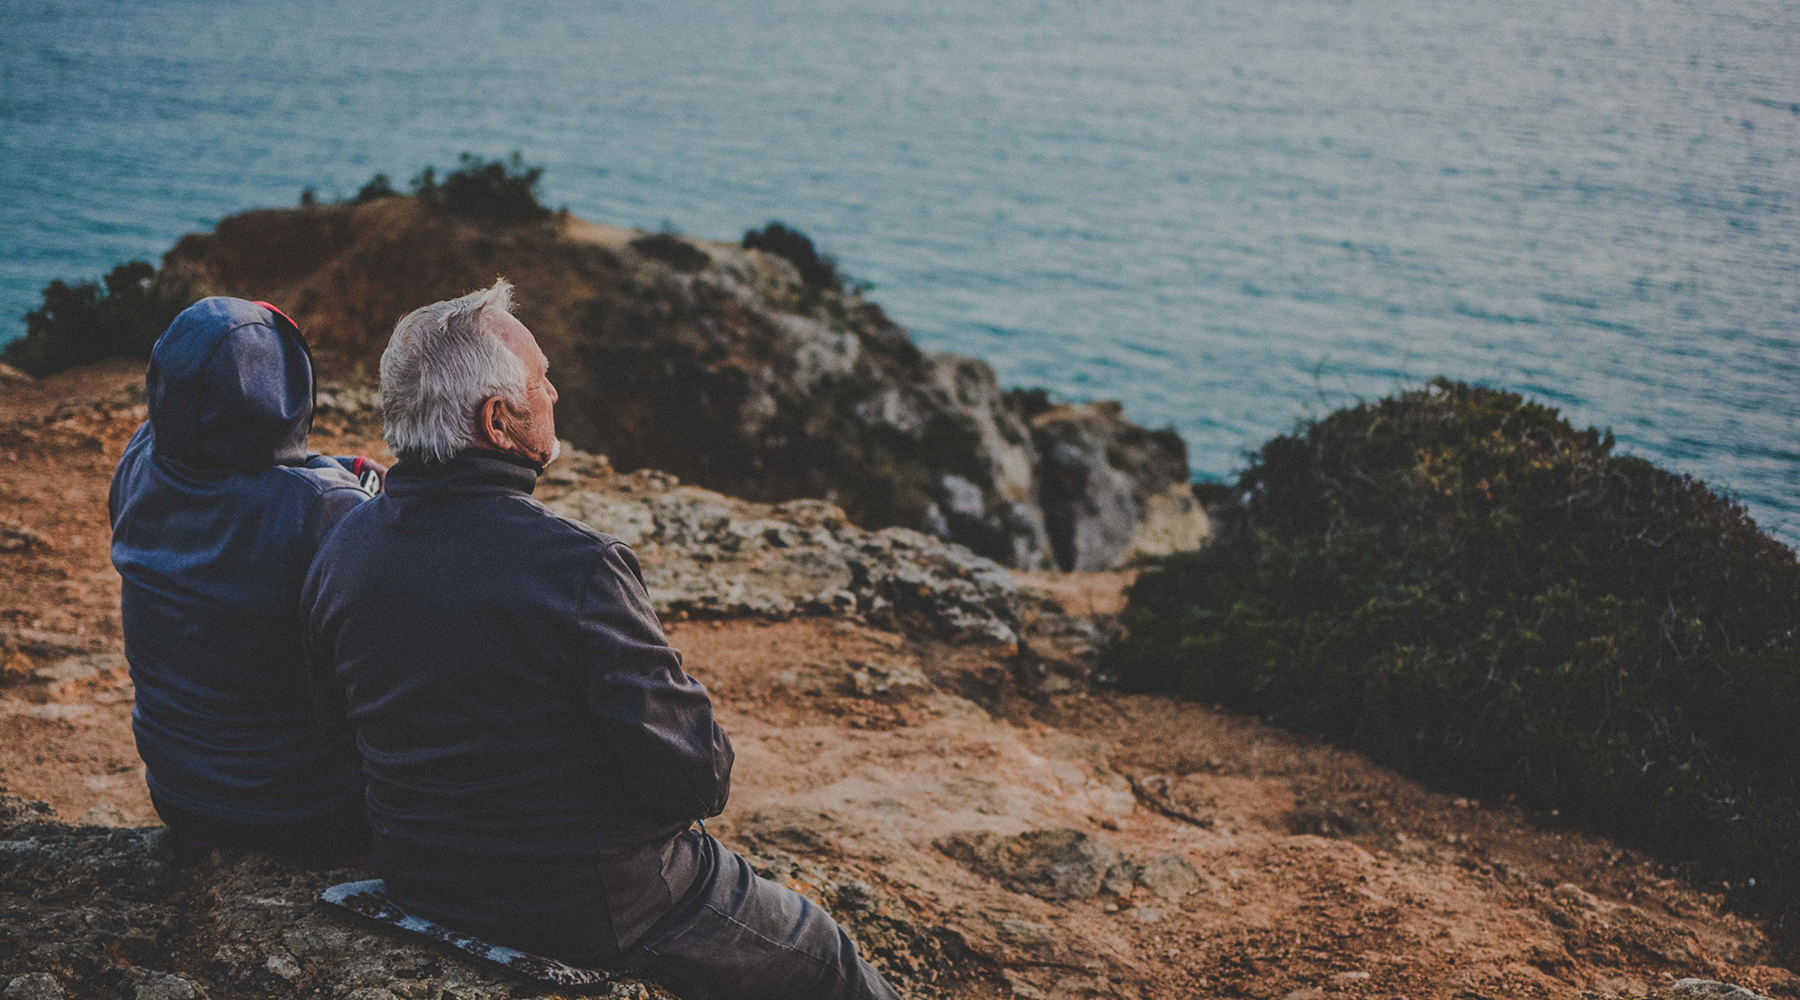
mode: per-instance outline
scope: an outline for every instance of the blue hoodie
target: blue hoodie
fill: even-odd
[[[294,323],[273,307],[215,296],[185,309],[155,344],[146,376],[149,418],[128,443],[111,485],[112,561],[122,577],[124,647],[136,688],[134,731],[153,799],[215,822],[260,828],[325,817],[361,799],[362,787],[357,751],[342,718],[323,718],[310,699],[298,591],[323,536],[341,515],[369,496],[337,461],[307,453],[314,398],[312,360]]]

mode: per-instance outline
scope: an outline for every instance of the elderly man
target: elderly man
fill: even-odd
[[[302,596],[318,674],[334,678],[363,755],[379,869],[399,902],[447,925],[503,944],[577,963],[626,967],[663,978],[689,998],[887,998],[896,996],[823,911],[789,890],[760,879],[693,822],[720,813],[727,799],[733,754],[702,685],[682,671],[680,654],[666,644],[630,548],[529,499],[537,477],[557,448],[547,361],[528,329],[510,314],[510,286],[502,280],[488,289],[419,309],[400,320],[380,363],[386,438],[397,457],[384,495],[348,514],[321,547]]]
[[[329,459],[306,450],[315,394],[310,354],[294,322],[269,304],[214,296],[183,310],[153,347],[146,378],[149,416],[124,451],[111,485],[112,559],[121,576],[125,651],[136,687],[133,726],[153,804],[185,849],[212,842],[278,854],[304,863],[335,864],[367,853],[369,844],[360,762],[343,718],[312,714],[299,592],[320,540],[344,512],[369,499],[368,483],[358,483],[365,460]]]

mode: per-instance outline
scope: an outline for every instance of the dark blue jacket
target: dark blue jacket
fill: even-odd
[[[208,297],[181,313],[153,348],[147,375],[149,418],[128,444],[111,486],[112,560],[121,575],[125,650],[136,686],[134,729],[153,799],[214,822],[261,828],[322,817],[352,805],[362,793],[359,764],[343,721],[318,718],[309,703],[299,591],[320,539],[341,514],[369,497],[337,461],[307,453],[314,392],[311,359],[297,329],[279,312],[245,300]]]
[[[629,547],[530,500],[537,467],[498,453],[470,450],[441,465],[403,460],[388,473],[385,494],[347,514],[320,549],[303,592],[316,668],[345,702],[363,756],[378,863],[391,888],[408,902],[465,930],[536,945],[606,927],[607,866],[657,877],[624,858],[658,850],[695,819],[716,815],[726,803],[733,755],[703,686],[682,671],[680,654],[667,645]],[[631,905],[649,902],[634,888]]]

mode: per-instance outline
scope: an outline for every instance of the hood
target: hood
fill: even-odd
[[[154,345],[145,381],[155,453],[196,467],[252,469],[305,463],[315,400],[311,356],[294,322],[273,306],[234,298],[209,297],[182,311]]]

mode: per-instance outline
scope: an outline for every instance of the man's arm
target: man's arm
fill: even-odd
[[[366,493],[372,496],[382,492],[385,487],[386,467],[364,455],[344,456],[326,456],[314,453],[309,455],[304,467],[316,469],[342,469],[352,474]]]
[[[667,817],[675,819],[707,818],[721,813],[727,800],[734,755],[728,739],[713,719],[711,701],[703,685],[682,671],[680,653],[667,645],[648,598],[636,558],[624,544],[607,544],[589,577],[577,621],[576,667],[584,672],[587,708],[596,716],[617,759],[631,768],[646,802],[667,803]]]

